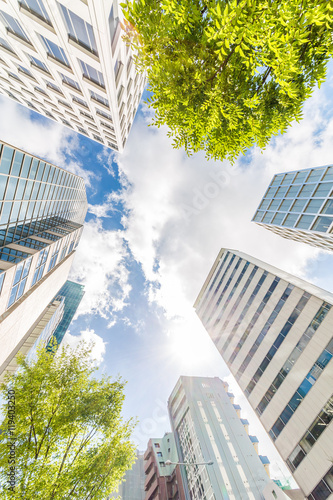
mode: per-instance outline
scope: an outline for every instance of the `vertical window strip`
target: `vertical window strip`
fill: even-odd
[[[217,267],[217,270],[215,276],[208,289],[207,288],[204,295],[206,299],[213,288],[219,276],[219,274],[221,270],[224,265],[227,258],[230,253],[228,250],[224,255],[224,258],[222,259]],[[202,297],[201,302],[197,312],[199,314],[203,307],[205,302],[205,301]]]
[[[274,356],[277,351],[282,344],[294,324],[308,302],[311,296],[308,292],[304,292],[301,298],[289,317],[287,321],[279,333],[271,348],[270,348],[255,374],[245,390],[245,393],[249,396]]]
[[[264,411],[284,380],[290,372],[299,357],[307,346],[314,334],[326,317],[327,314],[332,306],[325,302],[319,309],[302,336],[289,356],[271,385],[258,405],[256,409],[257,414],[261,415]]]
[[[36,283],[42,278],[45,266],[49,251],[49,247],[41,251],[38,259],[33,278],[31,287],[32,286]]]
[[[224,332],[229,324],[230,320],[237,308],[248,287],[255,275],[259,267],[255,266],[254,267],[252,271],[243,288],[238,296],[236,301],[229,314],[221,329],[222,332]],[[226,350],[231,340],[233,335],[233,330],[229,335],[222,347],[221,345],[220,351],[224,353]],[[218,318],[213,326],[215,327],[220,320]]]
[[[302,438],[287,459],[287,463],[292,472],[294,472],[298,466],[309,452],[312,448],[321,435],[325,430],[333,419],[333,394],[327,402],[323,408],[312,423],[309,428],[302,437]]]
[[[30,269],[32,257],[30,257],[24,261],[20,262],[17,266],[10,295],[7,307],[8,308],[22,296],[24,292],[27,279]]]
[[[277,304],[265,324],[240,367],[237,373],[236,378],[241,376],[250,362],[269,330],[285,303],[294,287],[294,286],[289,283]],[[275,288],[271,291],[269,290],[265,297],[263,301],[265,307],[266,303],[268,302]],[[248,337],[250,331],[253,327],[259,316],[262,313],[263,307],[260,311],[258,316],[254,318],[254,323],[249,325],[250,330],[246,333]],[[260,305],[258,309],[259,311]]]
[[[298,407],[311,389],[319,378],[325,368],[333,357],[333,338],[332,338],[320,355],[314,364],[311,369],[298,388],[272,427],[269,434],[274,442],[278,437]]]
[[[240,256],[233,270],[230,275],[229,279],[228,279],[226,284],[223,289],[215,305],[214,306],[212,311],[209,316],[208,320],[213,316],[224,297],[224,295],[230,284],[239,266],[242,261],[242,259]]]
[[[251,295],[248,301],[239,317],[232,330],[228,338],[231,339],[236,332],[238,328],[242,322],[254,300],[266,278],[268,276],[268,272],[265,270]],[[228,365],[232,364],[238,353],[242,345],[241,340],[237,345],[229,359]]]
[[[73,39],[77,43],[93,54],[98,56],[97,47],[93,31],[93,27],[88,23],[67,8],[60,4],[66,23],[69,33],[69,37]]]
[[[229,254],[232,255],[230,260],[225,269],[216,287],[214,288],[213,293],[206,305],[204,310],[202,312],[201,317],[203,318],[206,314],[212,305],[215,298],[218,293],[219,290],[227,273],[232,265],[234,260],[236,256],[235,254]]]

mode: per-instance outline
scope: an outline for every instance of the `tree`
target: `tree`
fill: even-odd
[[[325,79],[327,61],[332,54],[333,0],[136,0],[121,5],[126,19],[123,28],[125,32],[124,38],[137,52],[136,62],[138,67],[147,72],[151,96],[147,101],[155,110],[154,123],[158,126],[165,124],[169,127],[176,149],[183,146],[188,154],[205,149],[207,158],[235,160],[240,153],[255,144],[264,149],[272,136],[285,131],[292,121],[301,119],[303,103],[311,94],[316,84],[320,85]]]
[[[37,360],[31,365],[27,364],[23,357],[18,358],[19,370],[8,378],[1,388],[4,399],[3,409],[6,416],[1,426],[3,432],[0,450],[0,475],[2,487],[1,498],[26,500],[105,499],[107,495],[113,491],[124,474],[134,461],[135,449],[129,438],[134,425],[132,421],[124,422],[121,417],[124,383],[120,378],[112,379],[104,375],[96,379],[91,376],[96,369],[91,365],[89,345],[81,343],[74,353],[68,347],[60,350],[56,354],[40,351]]]

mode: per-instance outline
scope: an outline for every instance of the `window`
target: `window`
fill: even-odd
[[[77,15],[62,5],[60,5],[67,27],[69,39],[75,42],[93,54],[98,56],[97,47],[93,31],[93,27],[88,23],[82,19]]]
[[[103,88],[105,88],[104,78],[102,73],[86,63],[80,60],[79,61],[83,75],[83,77],[84,77]]]
[[[0,295],[1,293],[4,280],[5,274],[3,270],[0,270]]]
[[[161,461],[160,463],[159,461],[160,467],[165,467],[165,462]]]
[[[333,215],[333,200],[331,199],[329,199],[325,204],[321,212],[322,213],[326,214]]]
[[[64,50],[53,42],[52,42],[46,38],[41,35],[41,38],[43,42],[48,55],[50,57],[54,59],[64,65],[68,67],[70,67],[67,57]]]
[[[272,223],[277,225],[281,225],[283,220],[285,216],[285,213],[276,213],[276,214],[272,222]]]
[[[96,109],[96,111],[97,115],[101,116],[106,119],[110,120],[112,123],[112,116],[109,114],[101,110]]]
[[[288,211],[292,202],[292,200],[287,200],[287,199],[282,202],[279,210],[284,212]]]
[[[312,170],[308,178],[308,181],[311,182],[318,182],[321,178],[323,174],[324,170],[323,168],[321,169],[316,169]]]
[[[52,26],[50,19],[41,0],[20,0],[20,3],[21,7],[25,9],[43,21]]]
[[[320,183],[313,196],[316,197],[324,197],[329,196],[330,193],[333,187],[333,183],[331,182],[327,183]]]
[[[31,43],[28,37],[20,25],[18,21],[8,14],[1,11],[0,12],[0,18],[2,18],[2,20],[8,32],[9,32],[15,35],[31,45]]]
[[[67,76],[61,73],[59,73],[62,78],[63,83],[64,83],[81,92],[81,90],[79,84],[75,81]]]
[[[13,53],[14,53],[13,49],[11,47],[8,42],[4,39],[0,37],[0,46],[4,48]]]
[[[158,443],[154,443],[155,448],[160,448],[160,444]]]
[[[162,456],[162,452],[159,451],[158,453],[157,451],[157,456],[161,458],[163,455]]]
[[[20,65],[18,65],[18,70],[22,73],[29,77],[34,79],[35,80],[34,76],[33,75],[29,70],[24,67]]]
[[[309,170],[304,171],[303,169],[302,171],[298,172],[294,181],[294,183],[299,184],[299,183],[303,183],[306,179],[309,173]]]
[[[60,88],[56,85],[51,82],[47,82],[47,87],[57,92],[62,95],[63,95],[63,94]]]
[[[8,308],[23,295],[32,260],[32,257],[31,257],[21,262],[17,265],[10,297],[9,296]]]
[[[49,248],[43,249],[40,253],[35,270],[32,282],[32,286],[42,278],[47,258],[49,250]]]
[[[48,273],[56,264],[56,263],[60,248],[61,244],[61,240],[59,240],[54,247],[53,252],[50,263],[48,269]]]
[[[95,92],[91,90],[90,91],[91,99],[92,99],[105,106],[109,108],[109,101],[105,98],[101,96]]]
[[[286,198],[295,198],[297,195],[300,189],[300,187],[298,186],[291,186],[287,192],[286,194]]]
[[[287,227],[294,227],[294,225],[298,217],[298,214],[288,214],[284,221],[283,225]]]
[[[314,219],[314,216],[312,215],[302,215],[299,220],[296,226],[297,228],[304,229],[309,229]]]
[[[35,57],[29,54],[28,56],[29,56],[31,64],[32,65],[43,71],[47,73],[50,73],[46,65],[41,61]]]
[[[333,221],[333,218],[331,217],[319,216],[316,220],[312,228],[312,230],[323,232],[327,232],[330,226]]]
[[[74,102],[86,108],[88,108],[88,104],[82,99],[79,98],[75,96],[72,96],[72,98],[73,102]],[[83,113],[81,112],[80,112],[81,114]]]

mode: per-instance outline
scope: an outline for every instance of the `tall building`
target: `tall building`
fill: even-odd
[[[194,500],[204,499],[228,500],[249,499],[253,500],[266,498],[263,492],[267,490],[272,495],[280,498],[284,497],[275,483],[271,481],[265,469],[269,462],[267,457],[259,457],[257,453],[257,438],[248,435],[248,421],[241,419],[239,405],[233,404],[233,394],[228,392],[228,385],[218,378],[198,377],[187,377],[181,376],[172,392],[168,402],[170,417],[181,462],[202,464],[214,462],[210,465],[182,466],[183,481],[187,488],[187,498]]]
[[[0,9],[0,92],[26,106],[70,128],[120,152],[122,151],[129,133],[145,83],[145,76],[136,72],[131,50],[122,39],[122,14],[117,0],[85,0],[81,1],[65,0],[58,1],[54,0],[10,0],[2,3]]]
[[[119,498],[122,500],[144,500],[145,495],[144,488],[145,475],[144,472],[144,455],[137,450],[136,455],[136,460],[134,464],[131,469],[127,471],[124,477],[123,481],[120,485],[117,492],[108,497],[108,499],[115,498]]]
[[[81,234],[87,207],[87,202],[84,183],[82,178],[21,151],[6,144],[0,143],[0,341],[2,348],[0,354],[0,374],[11,361],[13,356],[41,321],[47,308],[66,281]]]
[[[258,224],[288,239],[299,241],[328,250],[333,250],[333,166],[327,166],[279,174],[274,176],[252,220]]]
[[[144,468],[146,477],[144,485],[145,489],[145,500],[185,500],[185,494],[181,476],[180,466],[176,464],[179,460],[173,433],[166,433],[163,438],[159,439],[155,438],[149,440],[147,449],[144,456],[145,463]],[[165,465],[167,461],[173,462],[169,465]]]
[[[333,295],[305,281],[238,251],[222,249],[214,263],[195,303],[196,312],[239,385],[248,399],[303,492],[310,500],[324,500],[333,498],[332,467],[333,431],[333,400],[332,391],[333,369]]]

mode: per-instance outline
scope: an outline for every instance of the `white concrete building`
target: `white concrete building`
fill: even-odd
[[[9,0],[0,4],[0,92],[44,115],[119,152],[123,149],[135,115],[145,83],[145,76],[136,72],[132,52],[122,39],[121,21],[122,15],[117,0],[35,0]]]
[[[168,402],[170,418],[175,437],[180,462],[199,465],[190,465],[182,467],[183,482],[187,498],[194,500],[246,500],[269,499],[273,491],[279,491],[279,498],[286,498],[277,485],[268,477],[268,459],[258,455],[257,438],[248,435],[248,421],[241,418],[239,405],[234,405],[234,395],[228,392],[228,385],[218,378],[198,377],[187,377],[181,376],[172,392]],[[263,494],[265,489],[267,497]],[[210,465],[204,464],[211,461]]]
[[[222,249],[219,254],[203,286],[195,303],[196,312],[235,378],[248,399],[303,492],[311,500],[333,499],[333,470],[332,466],[333,434],[333,361],[333,295],[313,285],[238,251]]]
[[[0,143],[0,346],[0,374],[7,368],[13,357],[29,338],[45,316],[47,308],[66,281],[82,231],[82,226],[87,209],[87,201],[83,179],[73,174],[3,143]]]

